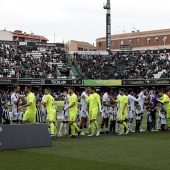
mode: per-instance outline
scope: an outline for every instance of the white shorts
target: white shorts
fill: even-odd
[[[68,116],[63,116],[62,119],[62,121],[67,122],[68,120]]]
[[[134,118],[134,111],[132,110],[133,111],[128,111],[127,117],[125,118],[130,119]]]
[[[109,118],[109,112],[107,111],[102,111],[102,118]]]
[[[23,120],[23,112],[20,112],[19,116],[19,120]]]
[[[76,120],[76,123],[79,127],[80,125],[80,121]]]
[[[19,120],[20,114],[20,113],[11,112],[13,113],[11,114],[12,120]]]
[[[47,120],[47,114],[44,114],[43,117],[43,122],[46,122]]]
[[[62,111],[62,121],[66,121],[67,123],[68,119],[68,110],[66,111]]]
[[[120,114],[120,109],[117,109],[117,120],[119,118]]]
[[[88,117],[88,111],[84,110],[81,110],[80,112],[80,116],[81,118],[85,118]]]

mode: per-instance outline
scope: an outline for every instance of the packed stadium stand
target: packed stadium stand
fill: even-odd
[[[47,48],[43,50],[40,51],[37,47],[12,45],[0,44],[0,77],[22,78],[55,78],[59,77],[63,75],[63,77],[69,76],[71,71],[71,66],[67,59],[66,54],[64,50],[60,48]]]
[[[170,76],[169,66],[170,64],[170,57],[163,54],[161,55],[150,55],[152,54],[146,55],[141,54],[119,55],[109,56],[81,55],[77,55],[79,54],[75,55],[75,56],[77,63],[77,64],[82,70],[84,72],[87,79],[140,79],[152,79],[165,78],[169,78]]]
[[[68,78],[81,77],[85,79],[103,79],[101,80],[110,79],[149,79],[170,78],[170,70],[169,72],[170,59],[169,55],[159,54],[135,54],[123,55],[117,54],[112,56],[92,55],[84,55],[76,54],[70,57],[62,48],[51,48],[49,47],[42,50],[39,49],[35,46],[26,46],[12,45],[0,44],[0,77],[21,78],[64,78]]]

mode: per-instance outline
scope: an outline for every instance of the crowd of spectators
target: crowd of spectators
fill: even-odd
[[[26,46],[12,45],[0,44],[0,77],[22,78],[57,78],[57,72],[60,72],[60,69],[67,71],[66,69],[70,69],[70,66],[66,57],[66,54],[64,50],[60,48],[51,48],[49,47],[42,51],[40,51],[37,47],[33,46]],[[39,57],[35,58],[32,54],[33,52],[41,54]],[[57,62],[61,63],[63,67],[59,68],[58,67]]]
[[[73,64],[75,59],[84,74],[86,79],[142,79],[165,78],[170,78],[170,72],[169,68],[170,64],[170,60],[169,55],[161,54],[137,54],[132,54],[124,55],[116,54],[111,56],[91,55],[80,55],[76,54],[72,59]],[[42,51],[35,46],[26,46],[12,45],[0,44],[0,77],[23,78],[57,78],[58,74],[61,75],[61,72],[67,72],[67,75],[71,75],[71,66],[68,61],[65,51],[61,48],[47,47]],[[39,57],[34,57],[34,53],[40,54]],[[157,77],[153,76],[159,73],[161,74]],[[61,63],[60,68],[57,63]]]
[[[85,74],[87,79],[140,79],[151,79],[155,78],[153,74],[157,74],[162,71],[163,71],[161,78],[170,78],[170,73],[169,69],[170,61],[169,56],[161,55],[141,54],[119,55],[117,54],[113,56],[90,55],[80,55],[76,54],[75,57],[78,63],[82,70]]]

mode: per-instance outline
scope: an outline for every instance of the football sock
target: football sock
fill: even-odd
[[[139,129],[141,130],[142,128],[142,122],[141,120]]]
[[[50,126],[50,132],[51,134],[55,134],[55,127],[53,123],[51,123]]]
[[[108,133],[109,129],[108,131],[108,126],[105,126],[105,131],[107,131]]]
[[[94,122],[91,122],[91,133],[94,134]]]
[[[99,130],[99,127],[97,121],[94,121],[94,124],[97,130]]]
[[[101,132],[103,132],[103,126],[101,126],[100,129]]]
[[[123,122],[123,124],[124,128],[128,128],[127,124],[125,123],[127,122]]]
[[[120,123],[117,123],[117,129],[116,127],[117,131],[120,131]]]
[[[62,131],[64,124],[65,123],[61,122],[60,127],[59,133],[62,133]]]
[[[54,134],[57,134],[57,128],[54,124]]]
[[[68,133],[68,128],[67,130],[68,126],[68,123],[66,123],[64,124],[65,132],[66,133]]]
[[[71,135],[75,136],[75,128],[72,124],[71,127]]]
[[[69,125],[69,135],[71,135],[71,125]]]
[[[130,122],[129,125],[129,129],[132,130],[132,122]]]
[[[122,124],[120,124],[120,128],[123,133],[124,131],[124,125]]]
[[[74,128],[78,130],[76,131],[80,131],[80,130],[77,125],[76,123],[73,123]]]
[[[84,132],[86,132],[86,128],[88,127],[84,126]]]

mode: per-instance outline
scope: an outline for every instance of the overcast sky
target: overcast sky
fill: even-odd
[[[105,26],[106,10],[103,9],[103,3],[106,3],[107,0],[0,0],[0,30],[2,30],[6,27],[7,30],[13,31],[17,29],[20,29],[25,32],[29,33],[33,32],[35,34],[43,35],[49,39],[49,42],[54,42],[54,33],[55,35],[55,42],[66,42],[72,40],[87,41],[91,43],[95,43],[96,38],[100,37],[105,36]],[[112,34],[116,34],[126,32],[130,32],[135,29],[141,31],[170,28],[169,16],[170,14],[170,0],[111,0],[111,4],[112,8],[111,10],[112,18]]]

